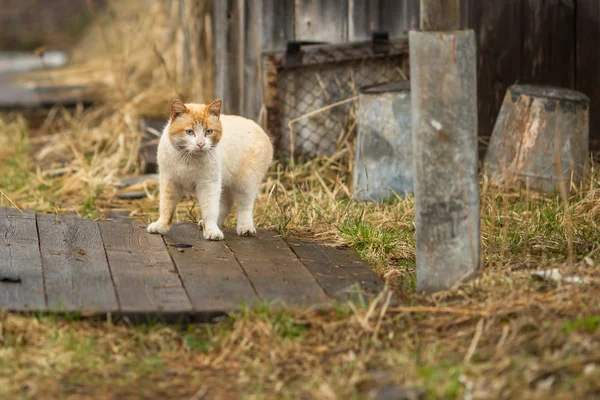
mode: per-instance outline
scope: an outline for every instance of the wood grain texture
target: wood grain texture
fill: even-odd
[[[586,94],[591,99],[590,108],[590,143],[592,148],[600,150],[600,57],[598,57],[598,49],[600,45],[600,2],[596,0],[577,0],[576,6],[576,25],[577,29],[576,36],[576,89]]]
[[[396,37],[406,35],[409,30],[414,28],[418,28],[419,24],[419,11],[418,13],[419,2],[414,0],[379,0],[379,23],[378,30],[383,31],[387,31],[391,37]]]
[[[341,43],[347,41],[348,35],[348,0],[296,0],[295,19],[295,36],[297,40],[325,41],[329,43]]]
[[[405,26],[408,30],[415,29],[419,29],[420,25],[420,0],[404,0],[404,20]]]
[[[214,83],[215,97],[220,98],[224,101],[224,107],[223,112],[229,112],[227,100],[229,92],[229,71],[227,39],[228,33],[228,1],[218,0],[213,0],[212,22],[213,42],[213,52],[215,59],[215,79]]]
[[[289,239],[288,242],[293,251],[312,274],[328,296],[339,300],[356,299],[359,293],[366,298],[375,296],[384,289],[384,284],[374,271],[351,249],[340,249],[322,246],[312,243],[295,239]]]
[[[23,216],[17,209],[0,208],[0,309],[17,310],[44,310],[46,306],[44,292],[43,276],[35,214],[27,210]]]
[[[185,248],[180,251],[173,247],[169,250],[191,301],[195,312],[231,310],[238,307],[243,303],[249,305],[255,304],[258,298],[250,282],[233,254],[224,243],[204,240],[201,232],[195,224],[179,224],[173,226],[168,236],[164,237],[165,243],[169,245],[180,244],[191,244],[192,248]],[[227,236],[234,235],[236,232],[226,231]]]
[[[285,49],[286,43],[295,39],[295,4],[294,0],[258,0],[263,3],[261,13],[262,17],[261,32],[261,42],[262,46],[261,51],[280,50]],[[249,0],[251,3],[257,0]]]
[[[327,301],[327,296],[315,279],[285,242],[275,232],[261,231],[257,237],[252,238],[240,237],[232,234],[226,235],[225,241],[227,245],[233,252],[261,298],[270,302],[279,301],[287,305],[313,304]]]
[[[120,305],[121,312],[158,312],[162,311],[179,312],[192,312],[191,304],[180,280],[176,269],[160,235],[153,235],[146,232],[145,228],[135,224],[100,222],[99,224]]]
[[[242,66],[243,70],[242,83],[244,87],[241,109],[241,115],[256,121],[259,116],[261,104],[261,100],[260,85],[255,84],[259,81],[259,67],[260,53],[262,45],[262,33],[261,28],[263,24],[263,0],[246,0],[244,3],[243,23],[245,32],[243,36],[244,41]]]
[[[460,0],[421,0],[420,17],[420,28],[425,31],[450,31],[459,29],[461,25],[460,10]]]
[[[521,83],[537,83],[547,85],[553,85],[568,88],[575,88],[575,0],[522,0],[523,38],[521,77]]]
[[[261,53],[266,50],[285,49],[286,43],[294,38],[294,0],[246,0],[244,4],[243,37],[243,80],[242,84],[244,88],[241,113],[244,117],[251,118],[266,127],[265,120],[258,121],[260,117],[264,117],[260,110],[266,101],[266,92],[261,74],[265,67],[262,64]]]
[[[488,138],[491,134],[507,88],[518,81],[521,75],[521,49],[522,43],[521,20],[521,0],[507,0],[500,2],[482,2],[475,0],[470,0],[468,6],[469,13],[467,27],[474,30],[476,35],[478,52],[477,70],[478,84],[478,115],[479,135]],[[511,29],[504,28],[511,25]]]
[[[296,254],[280,236],[273,232],[260,232],[255,238],[239,237],[233,230],[225,230],[226,240],[222,242],[205,241],[195,224],[175,224],[167,237],[147,234],[144,225],[104,221],[96,222],[63,215],[37,215],[27,210],[24,215],[13,209],[0,208],[0,279],[0,307],[13,311],[81,312],[85,316],[110,315],[129,318],[132,322],[145,322],[157,319],[168,321],[205,321],[239,308],[242,303],[251,306],[266,300],[275,306],[328,306],[333,298],[344,299],[352,298],[356,282],[360,285],[363,294],[369,296],[378,292],[383,285],[371,269],[350,250],[326,248],[306,242],[294,242]]]
[[[227,17],[227,34],[226,47],[228,70],[227,76],[228,86],[223,97],[224,105],[224,113],[231,114],[241,114],[244,107],[245,92],[244,69],[245,39],[244,41],[245,29],[244,23],[245,15],[244,0],[228,0]]]
[[[99,229],[97,223],[92,221],[61,215],[38,214],[37,218],[40,243],[40,249],[43,266],[48,305],[48,309],[66,311],[93,311],[97,310],[112,311],[118,310],[118,305]]]
[[[380,29],[379,25],[379,1],[365,0],[348,0],[348,41],[356,41],[367,40],[371,38],[372,32]]]

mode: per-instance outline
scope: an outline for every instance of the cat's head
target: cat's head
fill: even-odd
[[[220,120],[220,116],[222,101],[218,99],[207,105],[201,104],[184,104],[180,99],[174,99],[171,103],[171,112],[168,132],[172,143],[176,148],[193,153],[207,152],[214,148],[220,141],[222,134],[222,128]]]

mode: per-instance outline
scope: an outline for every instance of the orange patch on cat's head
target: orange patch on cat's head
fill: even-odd
[[[174,99],[171,103],[171,112],[170,117],[169,136],[174,137],[185,136],[188,129],[194,129],[195,124],[200,124],[204,130],[212,130],[210,137],[211,141],[215,145],[220,141],[222,134],[222,127],[219,119],[221,110],[222,102],[219,98],[208,105],[191,103],[185,104],[180,99]]]

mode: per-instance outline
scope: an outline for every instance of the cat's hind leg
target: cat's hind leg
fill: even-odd
[[[245,190],[237,191],[233,192],[233,199],[237,206],[237,233],[241,236],[254,236],[256,233],[253,218],[254,205],[256,197],[258,193],[258,189],[252,188],[245,188]]]
[[[226,218],[229,214],[233,205],[233,196],[229,190],[224,190],[221,194],[220,206],[219,210],[218,225],[222,227]]]

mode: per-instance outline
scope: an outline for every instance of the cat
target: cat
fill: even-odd
[[[203,219],[197,224],[203,231],[204,238],[210,240],[223,240],[224,234],[220,228],[228,215],[233,204],[237,204],[237,234],[241,236],[252,236],[256,234],[254,223],[254,204],[261,184],[273,159],[273,147],[270,139],[261,127],[253,121],[239,116],[221,114],[222,101],[218,99],[207,105],[201,104],[184,104],[180,99],[174,99],[171,103],[169,120],[164,129],[158,147],[157,156],[159,175],[160,192],[159,219],[147,227],[147,232],[166,235],[170,230],[177,205],[181,197],[187,194],[192,194],[197,196]]]

